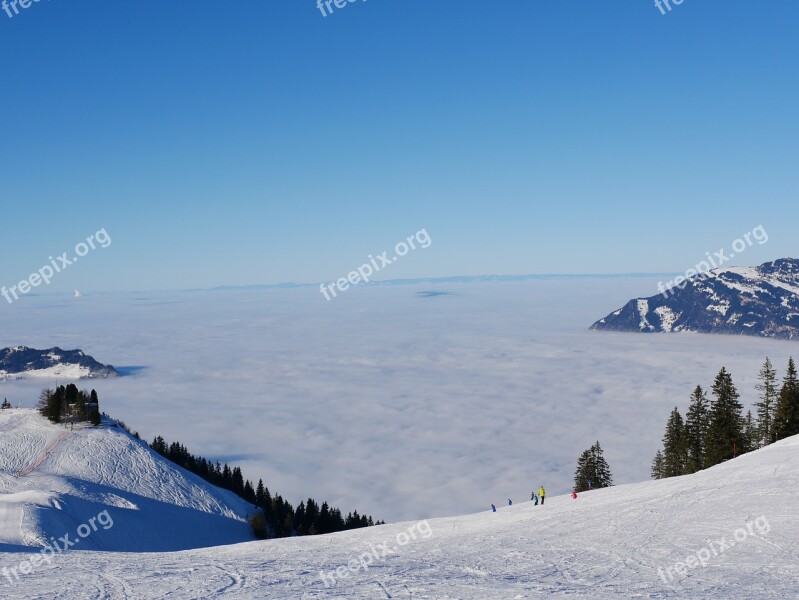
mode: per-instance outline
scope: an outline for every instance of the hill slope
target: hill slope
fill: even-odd
[[[60,537],[106,510],[114,524],[80,540],[79,548],[134,552],[166,551],[211,546],[253,539],[247,519],[253,508],[230,492],[215,487],[169,462],[150,450],[146,444],[116,426],[77,427],[71,432],[50,423],[33,410],[14,409],[0,411],[0,550],[25,546],[45,546],[52,537]]]
[[[661,294],[645,298],[632,299],[626,305],[594,323],[590,328],[598,330],[644,332],[668,332],[691,331],[706,333],[724,333],[799,340],[799,260],[787,258],[764,264],[758,267],[733,267],[716,269],[694,278]]]
[[[0,378],[19,378],[26,377],[74,379],[115,377],[119,374],[112,365],[102,365],[92,357],[85,354],[80,350],[65,350],[55,347],[45,350],[39,350],[23,346],[17,346],[0,349]]]
[[[576,501],[568,497],[549,497],[544,506],[533,506],[528,502],[468,516],[431,520],[428,525],[405,523],[325,536],[275,540],[166,554],[131,554],[68,552],[12,584],[0,579],[18,598],[59,597],[65,581],[70,582],[70,598],[238,598],[437,598],[458,599],[567,597],[572,598],[794,598],[799,587],[799,524],[794,513],[799,497],[799,438],[792,438],[691,476],[615,487],[581,494]],[[332,571],[354,560],[355,570],[334,583]],[[3,564],[18,564],[26,554],[0,554]],[[412,529],[416,539],[400,547],[397,538]],[[364,552],[372,555],[367,569],[356,562]],[[696,564],[681,576],[679,564],[689,559]],[[320,570],[326,571],[327,586],[321,579]]]

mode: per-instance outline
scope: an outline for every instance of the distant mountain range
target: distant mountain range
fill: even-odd
[[[65,350],[55,347],[45,350],[38,350],[23,346],[0,349],[0,378],[6,379],[28,377],[59,377],[67,379],[102,378],[112,377],[120,375],[113,366],[101,364],[92,357],[85,354],[80,350]]]
[[[630,300],[626,305],[594,323],[590,328],[597,330],[639,332],[667,332],[690,331],[706,333],[723,333],[787,339],[799,339],[799,259],[784,258],[755,267],[733,267],[716,269],[694,277],[678,286],[651,297]]]

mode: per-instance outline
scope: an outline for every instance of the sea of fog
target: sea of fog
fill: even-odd
[[[529,498],[531,490],[543,484],[550,495],[569,492],[578,454],[599,439],[617,484],[646,480],[670,409],[687,407],[689,394],[698,383],[708,388],[721,365],[731,370],[747,407],[755,400],[756,373],[767,354],[783,372],[789,354],[799,355],[797,343],[752,338],[687,334],[655,335],[589,332],[589,324],[635,297],[656,294],[656,278],[628,278],[544,279],[515,282],[390,285],[353,288],[328,303],[315,288],[113,294],[79,297],[30,297],[0,308],[0,346],[80,348],[101,362],[125,368],[127,377],[79,382],[80,387],[97,388],[103,411],[124,421],[149,441],[157,434],[183,442],[193,453],[242,466],[246,478],[263,481],[294,504],[309,496],[391,521],[467,513]],[[0,397],[32,407],[45,380],[0,381]]]

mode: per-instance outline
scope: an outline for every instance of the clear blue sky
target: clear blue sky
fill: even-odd
[[[3,255],[0,284],[9,286],[102,227],[113,241],[57,277],[46,291],[155,289],[260,283],[330,281],[423,227],[433,237],[432,247],[412,253],[384,271],[383,278],[484,274],[682,271],[761,223],[771,240],[739,257],[745,265],[798,254],[799,48],[799,4],[793,0],[686,0],[665,16],[649,1],[545,0],[359,0],[323,18],[313,0],[106,2],[43,0],[10,19],[0,11],[2,110],[0,136]]]

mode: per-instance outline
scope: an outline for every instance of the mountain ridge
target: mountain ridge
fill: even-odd
[[[702,333],[733,334],[792,340],[799,339],[799,259],[782,258],[754,267],[723,267],[700,274],[671,287],[661,285],[661,293],[654,296],[630,299],[624,306],[593,323],[590,330],[652,333],[692,331]]]
[[[71,350],[63,350],[58,347],[41,350],[23,346],[0,348],[0,378],[41,377],[58,377],[70,379],[101,378],[106,378],[119,376],[119,372],[111,365],[106,365],[99,362],[79,349]]]

